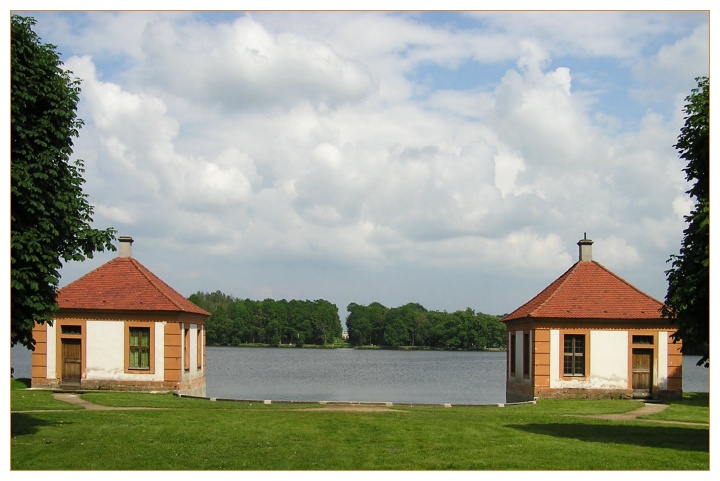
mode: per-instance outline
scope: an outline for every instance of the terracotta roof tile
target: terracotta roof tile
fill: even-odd
[[[664,304],[639,290],[595,261],[579,261],[567,271],[531,300],[503,318],[502,321],[507,321],[528,318],[608,319],[661,319],[660,309]]]
[[[117,257],[64,287],[58,290],[57,301],[60,309],[117,310],[146,311],[184,312],[209,316],[208,312],[196,306],[155,275],[139,262],[131,257]]]

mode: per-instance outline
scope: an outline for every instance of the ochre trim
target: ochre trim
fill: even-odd
[[[39,324],[35,323],[33,327],[32,332],[32,336],[35,341],[34,351],[32,351],[31,358],[31,386],[34,387],[40,386],[47,379],[47,326],[45,323]]]
[[[184,313],[157,311],[153,312],[141,311],[125,311],[103,310],[63,309],[56,315],[56,320],[69,319],[103,320],[112,321],[125,321],[130,319],[138,321],[178,323],[186,322],[205,325],[206,316]]]
[[[534,349],[533,356],[533,386],[538,387],[550,387],[550,330],[546,329],[538,329],[533,331],[533,345]]]
[[[581,318],[577,319],[571,318],[523,318],[518,320],[506,321],[508,331],[512,330],[551,329],[556,329],[560,330],[577,328],[582,325],[582,329],[595,330],[616,330],[649,329],[657,331],[668,331],[668,321],[664,319],[587,319]]]
[[[682,341],[674,342],[672,336],[675,332],[668,332],[667,355],[668,355],[667,366],[667,370],[668,374],[667,379],[667,389],[670,391],[678,391],[682,394],[682,367],[683,359],[681,350],[682,348]]]
[[[165,368],[164,379],[169,382],[180,382],[182,379],[182,336],[180,324],[176,323],[168,323],[165,327],[165,355],[164,364]]]

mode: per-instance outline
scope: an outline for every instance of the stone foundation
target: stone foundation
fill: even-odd
[[[84,379],[78,383],[67,385],[63,385],[59,379],[50,379],[34,378],[31,382],[31,387],[41,389],[70,389],[100,391],[156,392],[174,392],[181,394],[202,397],[206,397],[206,382],[205,377],[201,377],[179,382],[145,381],[88,380]]]
[[[521,385],[511,385],[506,388],[506,402],[510,403],[515,402],[520,402],[531,401],[535,398],[546,399],[634,399],[633,389],[579,389],[559,388],[555,389],[549,388],[533,388]],[[676,400],[682,398],[682,390],[664,390],[653,392],[649,399],[658,400]]]
[[[621,389],[567,389],[569,388],[555,389],[546,388],[536,390],[536,396],[542,399],[624,399],[633,399],[633,391]]]

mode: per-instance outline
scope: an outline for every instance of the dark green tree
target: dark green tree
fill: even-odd
[[[408,327],[408,332],[410,336],[410,346],[425,346],[430,336],[430,326],[427,315],[427,310],[418,303],[409,304],[407,305],[412,307],[411,323]]]
[[[33,350],[32,328],[35,322],[51,324],[57,310],[56,293],[63,261],[80,261],[92,257],[94,252],[115,249],[111,242],[116,235],[113,229],[100,230],[91,228],[93,209],[82,189],[84,168],[81,160],[71,160],[73,142],[83,123],[76,115],[81,82],[64,69],[54,45],[42,43],[32,28],[37,22],[32,18],[13,15],[11,19],[11,300],[11,347],[19,343]]]
[[[347,307],[348,314],[346,321],[350,344],[356,346],[371,345],[372,321],[368,312],[368,307],[354,303],[350,303]]]
[[[388,309],[385,318],[384,332],[382,341],[382,345],[392,347],[406,346],[410,344],[411,338],[408,328],[412,323],[414,312],[413,307],[409,305]]]
[[[694,208],[685,219],[687,223],[679,253],[670,257],[671,268],[666,271],[668,287],[662,314],[679,328],[673,338],[683,342],[682,352],[701,352],[701,358],[697,364],[709,367],[709,163],[709,80],[705,77],[698,77],[697,86],[686,99],[685,114],[685,123],[674,146],[687,165],[683,170],[691,187],[687,192],[695,202]]]

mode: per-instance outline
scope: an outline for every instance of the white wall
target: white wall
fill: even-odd
[[[154,373],[143,373],[139,372],[129,373],[124,373],[125,351],[125,323],[117,321],[87,321],[85,341],[86,363],[85,378],[89,380],[124,380],[147,381],[162,381],[164,376],[164,352],[163,348],[165,323],[156,323],[154,334],[154,348],[152,354],[154,358]]]
[[[51,326],[46,324],[47,326],[47,379],[53,379],[57,378],[57,367],[56,363],[57,355],[57,328],[55,323]]]
[[[86,362],[85,379],[109,379],[116,380],[120,378],[124,371],[124,322],[96,321],[87,321],[85,341]]]
[[[659,390],[663,390],[667,389],[668,365],[668,332],[660,331],[657,336],[657,360],[654,364],[656,371],[653,378],[657,380],[657,385]]]
[[[560,341],[560,335],[559,330],[550,330],[550,388],[559,388],[561,380],[560,377],[561,370],[560,361],[560,351],[562,348]]]
[[[590,354],[588,375],[582,379],[562,379],[561,351],[563,347],[559,330],[550,330],[550,388],[613,389],[626,389],[628,385],[628,331],[590,331],[588,350]]]
[[[628,331],[590,331],[590,387],[598,389],[627,389],[628,385]]]

